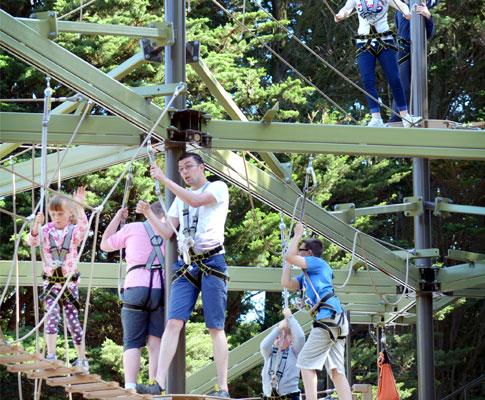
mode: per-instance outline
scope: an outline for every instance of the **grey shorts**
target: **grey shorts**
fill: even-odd
[[[322,370],[325,365],[327,373],[331,376],[331,372],[334,368],[340,373],[345,375],[345,362],[344,358],[345,348],[345,339],[340,339],[332,340],[327,330],[317,327],[313,327],[307,340],[297,359],[297,367],[310,370]],[[348,334],[349,326],[346,318],[344,324],[341,328],[341,332],[337,327],[330,328],[335,338],[339,336]],[[322,322],[331,322],[336,323],[341,315],[337,314],[334,320],[325,318],[320,320]]]
[[[123,306],[121,313],[121,318],[123,329],[123,340],[124,350],[145,347],[148,336],[162,337],[164,329],[164,309],[160,307],[162,293],[161,289],[156,289],[152,288],[150,298],[147,304],[147,308],[152,309],[157,308],[153,311],[144,311]],[[122,294],[122,303],[137,306],[143,306],[147,300],[149,288],[145,287],[131,287],[124,290]]]

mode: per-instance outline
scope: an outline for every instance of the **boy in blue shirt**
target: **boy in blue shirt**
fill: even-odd
[[[339,400],[351,400],[351,390],[345,374],[344,360],[345,338],[349,330],[347,318],[338,298],[334,292],[332,281],[333,277],[332,269],[321,257],[323,250],[323,245],[320,240],[312,238],[301,241],[304,227],[299,223],[295,226],[294,235],[289,246],[286,256],[287,265],[294,265],[302,269],[302,273],[294,279],[291,278],[291,271],[289,267],[284,267],[281,281],[281,285],[291,290],[302,290],[304,301],[314,318],[313,328],[306,342],[297,359],[297,365],[301,370],[307,400],[317,400],[317,375],[316,370],[321,370],[325,367],[334,384]]]

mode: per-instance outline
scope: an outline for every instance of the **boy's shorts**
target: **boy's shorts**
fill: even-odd
[[[330,337],[329,332],[322,328],[317,327],[313,327],[304,346],[299,354],[297,361],[297,367],[310,370],[322,370],[325,365],[327,373],[331,376],[331,372],[334,368],[340,373],[345,375],[344,357],[345,349],[345,339],[337,339],[333,342]],[[334,319],[326,318],[319,320],[324,323],[329,322],[336,323],[341,315],[337,314]],[[340,333],[337,327],[330,327],[331,331],[335,338],[339,336]],[[345,317],[345,323],[341,330],[348,334],[348,322]]]
[[[188,321],[193,310],[200,291],[202,292],[202,300],[204,317],[207,329],[224,329],[225,319],[227,304],[227,282],[213,275],[206,275],[202,274],[201,283],[201,291],[197,288],[184,277],[180,277],[171,283],[171,289],[169,303],[168,319],[175,319],[184,321]],[[204,264],[221,272],[226,273],[227,267],[223,254],[218,254],[203,260]],[[172,265],[173,272],[177,271],[185,264],[180,260]],[[191,266],[190,273],[195,277],[202,272],[194,265]]]
[[[146,307],[150,309],[157,308],[153,311],[145,311],[123,307],[121,313],[121,318],[123,329],[123,338],[124,350],[145,347],[148,336],[162,337],[164,329],[164,310],[161,306],[161,302],[162,290],[158,288],[152,288],[150,298]],[[149,287],[129,287],[123,291],[122,296],[123,303],[138,306],[143,306],[148,296]]]

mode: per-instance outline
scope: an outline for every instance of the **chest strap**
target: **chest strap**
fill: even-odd
[[[199,211],[200,207],[197,207],[192,217],[192,222],[190,225],[190,212],[188,204],[184,203],[184,207],[182,212],[183,216],[184,226],[182,232],[185,237],[194,240],[197,230]],[[206,182],[203,186],[200,193],[204,192],[210,183],[211,182]]]
[[[278,390],[279,383],[283,375],[285,369],[289,351],[289,346],[286,350],[279,351],[278,347],[273,347],[270,361],[269,372],[272,387],[274,391]],[[279,352],[281,355],[280,361],[279,361],[277,370],[275,371],[275,367],[277,360],[277,356]]]
[[[66,256],[68,254],[75,225],[69,224],[67,232],[64,238],[60,250],[53,236],[52,230],[49,234],[49,240],[50,252],[53,260],[53,264],[57,267],[64,265]]]
[[[175,272],[173,276],[172,283],[179,278],[184,277],[193,285],[200,290],[201,286],[201,279],[202,275],[212,275],[222,280],[227,283],[230,279],[229,276],[222,272],[206,265],[203,261],[217,254],[223,250],[223,246],[219,244],[219,246],[204,253],[196,255],[191,250],[190,254],[191,258],[191,265],[184,264],[179,270]],[[195,266],[199,268],[199,272],[195,277],[190,271],[190,266]]]

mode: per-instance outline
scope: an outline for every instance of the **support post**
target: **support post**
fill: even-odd
[[[165,22],[173,24],[174,29],[175,43],[171,46],[165,46],[165,84],[171,84],[186,81],[185,34],[185,8],[186,2],[178,0],[165,0]],[[176,353],[169,369],[167,387],[168,393],[186,393],[185,340],[185,326],[181,332]],[[171,143],[165,142],[165,152],[166,174],[168,178],[180,184],[182,184],[178,169],[177,159],[185,150],[185,145]],[[177,246],[175,237],[167,243],[166,252],[166,279],[165,283],[166,303],[168,306],[168,297],[170,289],[171,275],[171,264],[177,260]],[[179,110],[185,108],[185,95],[181,94],[173,104],[175,108]],[[174,196],[168,189],[166,192],[166,202],[168,206],[173,202]],[[167,313],[167,306],[164,311]]]
[[[435,385],[433,335],[433,306],[432,293],[424,290],[418,290],[416,298],[417,320],[417,349],[418,383],[418,400],[435,400]],[[412,114],[428,118],[427,94],[427,63],[426,36],[423,17],[412,11],[411,24],[411,64],[412,76],[411,87],[412,99],[411,110]],[[414,196],[420,198],[425,202],[430,200],[430,182],[429,159],[414,158],[413,163],[413,186]],[[416,249],[425,249],[431,247],[431,227],[429,210],[425,210],[423,214],[414,217],[414,236]],[[415,262],[419,268],[431,268],[430,259],[419,259]],[[421,0],[410,0],[410,10],[421,4]]]

